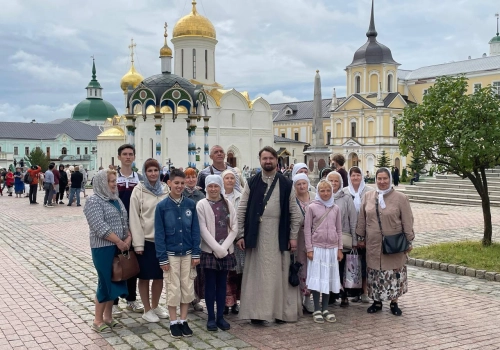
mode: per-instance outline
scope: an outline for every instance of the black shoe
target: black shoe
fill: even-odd
[[[77,207],[80,207],[82,205],[78,204],[77,203]]]
[[[170,326],[170,335],[174,338],[181,338],[183,335],[182,329],[182,325],[178,323],[177,324],[171,325]]]
[[[66,205],[69,206],[71,206],[71,204]]]
[[[183,337],[190,337],[193,335],[193,331],[190,328],[188,324],[188,321],[186,321],[181,324],[180,325],[181,332]]]
[[[239,306],[238,304],[234,304],[231,308],[231,312],[236,315],[237,314],[239,314]]]
[[[66,204],[62,201],[60,201],[59,204]]]
[[[279,319],[275,319],[276,324],[283,324],[288,323],[286,321]]]
[[[218,329],[219,327],[222,331],[226,331],[230,329],[231,327],[229,323],[223,318],[221,318],[216,322]]]
[[[40,204],[38,202],[34,202],[31,204]]]
[[[217,331],[218,329],[217,324],[215,320],[211,320],[207,321],[207,330],[210,331]]]
[[[402,310],[398,307],[398,303],[396,302],[391,302],[390,305],[390,309],[393,315],[397,316],[401,316],[402,314]]]
[[[229,307],[227,306],[225,306],[223,313],[224,315],[228,315],[229,313]]]
[[[374,301],[373,303],[367,310],[368,313],[375,313],[381,310],[382,308],[382,302],[378,301]]]
[[[255,319],[251,319],[251,324],[256,325],[265,325],[266,323],[266,321],[264,320]]]

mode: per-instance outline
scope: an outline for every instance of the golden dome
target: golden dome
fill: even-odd
[[[135,89],[144,79],[142,75],[137,72],[132,62],[132,65],[130,69],[122,78],[120,82],[120,86],[123,91],[125,92],[127,91],[129,86],[131,86]]]
[[[99,139],[101,137],[116,137],[123,138],[125,135],[124,130],[123,132],[122,128],[118,127],[115,126],[108,129],[98,135]]]
[[[192,2],[193,7],[191,13],[185,16],[178,21],[175,26],[173,32],[173,38],[176,38],[184,36],[198,36],[211,38],[216,40],[216,32],[214,27],[212,23],[205,17],[201,15],[197,12],[196,5],[196,1],[194,0]]]
[[[166,22],[165,21],[164,29],[165,27],[164,38],[164,45],[160,50],[160,57],[172,57],[172,51],[170,47],[168,46],[167,41],[168,34],[167,31],[168,26]]]

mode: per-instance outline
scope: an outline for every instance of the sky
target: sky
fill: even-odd
[[[104,99],[112,103],[121,114],[125,113],[123,94],[119,86],[121,77],[130,69],[129,43],[132,37],[136,43],[135,58],[136,69],[145,77],[160,73],[159,49],[163,46],[163,22],[169,23],[169,40],[176,21],[191,11],[191,0],[96,0],[78,1],[56,0],[2,0],[0,16],[0,121],[31,121],[44,122],[60,118],[69,118],[75,105],[86,98],[86,87],[91,78],[92,55],[96,58],[97,77],[102,87]],[[272,103],[312,99],[315,70],[320,70],[323,98],[330,97],[335,86],[338,97],[345,96],[345,67],[351,63],[355,51],[366,42],[366,33],[369,23],[371,0],[342,0],[198,0],[198,12],[211,20],[217,30],[216,63],[217,82],[228,88],[249,92],[251,98],[262,96]],[[394,59],[401,64],[400,69],[414,69],[424,66],[480,57],[484,53],[489,53],[488,41],[496,34],[495,12],[500,12],[499,0],[375,0],[375,22],[378,35],[377,40],[390,48]]]

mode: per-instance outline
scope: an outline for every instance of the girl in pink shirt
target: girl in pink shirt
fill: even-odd
[[[313,320],[318,323],[323,323],[325,320],[329,322],[336,322],[336,317],[328,311],[329,292],[339,293],[341,287],[339,273],[339,267],[338,262],[342,260],[343,254],[341,215],[339,207],[334,204],[333,189],[330,183],[326,180],[322,180],[317,184],[316,198],[309,206],[306,211],[304,226],[304,234],[308,260],[307,269],[307,286],[313,295],[314,307]],[[320,304],[320,294],[322,294],[321,299],[321,307]]]

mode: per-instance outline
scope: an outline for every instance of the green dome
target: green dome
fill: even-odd
[[[74,109],[72,113],[72,119],[84,121],[86,120],[95,121],[104,121],[108,118],[112,118],[113,116],[118,115],[116,108],[110,103],[101,99],[86,99],[79,103]]]
[[[500,36],[498,33],[496,36],[491,39],[489,43],[492,44],[490,43],[494,43],[496,42],[500,43]]]

